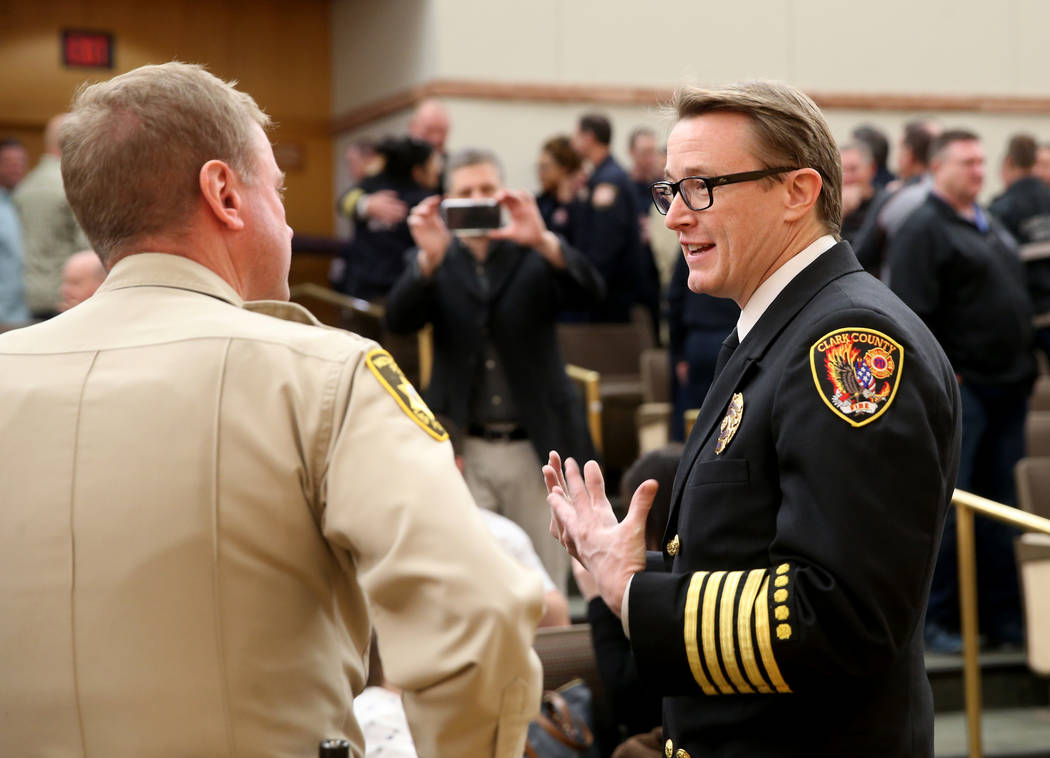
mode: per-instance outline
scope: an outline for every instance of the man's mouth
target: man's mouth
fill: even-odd
[[[704,243],[700,244],[682,244],[688,256],[698,256],[711,250],[715,247],[715,243]]]

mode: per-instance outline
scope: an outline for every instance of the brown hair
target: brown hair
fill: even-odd
[[[582,167],[582,157],[573,149],[570,138],[563,135],[556,135],[543,143],[540,151],[547,152],[560,167],[571,174],[577,171]]]
[[[1036,140],[1030,134],[1018,134],[1011,137],[1008,143],[1007,156],[1012,164],[1017,168],[1023,170],[1030,170],[1036,162],[1037,148]]]
[[[253,179],[255,168],[252,133],[253,125],[268,128],[270,121],[250,96],[233,88],[235,83],[222,81],[198,65],[174,62],[144,66],[104,82],[80,88],[61,129],[61,168],[68,200],[92,245],[107,265],[145,235],[176,231],[188,224],[199,194],[199,172],[205,162],[215,159],[227,162],[247,183]]]
[[[676,90],[672,104],[679,120],[716,112],[739,113],[750,117],[755,143],[756,157],[768,168],[783,166],[815,169],[820,175],[824,183],[817,204],[818,217],[830,234],[840,233],[842,216],[841,197],[842,176],[840,155],[825,119],[816,104],[802,92],[786,84],[764,81],[735,83],[721,90],[708,90],[692,87]],[[772,176],[765,181],[783,181],[781,176]]]

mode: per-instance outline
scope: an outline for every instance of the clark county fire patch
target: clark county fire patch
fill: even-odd
[[[836,414],[856,428],[872,422],[889,408],[898,388],[904,360],[903,349],[900,344],[881,332],[863,328],[844,328],[828,333],[810,347],[810,361],[814,382],[823,401]]]
[[[374,349],[367,354],[366,363],[381,385],[394,397],[401,409],[433,438],[438,441],[446,441],[449,437],[448,433],[437,420],[416,389],[408,380],[391,355],[384,349]]]

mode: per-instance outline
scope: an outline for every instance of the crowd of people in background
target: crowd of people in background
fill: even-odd
[[[449,152],[450,117],[439,101],[427,100],[414,111],[406,134],[352,142],[344,154],[353,184],[339,199],[336,209],[352,223],[351,235],[329,273],[333,288],[384,307],[389,332],[412,334],[429,322],[434,328],[434,371],[425,399],[464,434],[457,451],[468,487],[481,506],[509,517],[524,530],[546,573],[554,623],[567,623],[568,557],[546,534],[548,521],[539,463],[552,448],[586,459],[594,449],[558,349],[555,327],[558,322],[644,322],[668,352],[672,404],[670,440],[682,441],[684,412],[700,406],[711,383],[719,349],[740,315],[735,303],[688,291],[688,271],[676,240],[652,205],[650,184],[663,178],[664,153],[656,132],[640,127],[629,135],[630,166],[614,158],[611,121],[601,113],[586,113],[569,131],[548,138],[538,147],[536,193],[505,187],[501,159],[481,147]],[[1037,348],[1050,357],[1050,145],[1025,133],[1010,137],[1000,169],[1004,191],[985,207],[978,203],[988,169],[986,147],[976,133],[919,119],[903,125],[890,171],[888,138],[875,126],[859,126],[841,146],[843,222],[841,232],[869,273],[881,279],[927,323],[953,364],[963,397],[963,451],[958,487],[1014,505],[1013,467],[1024,454],[1024,422],[1037,369]],[[15,138],[0,139],[0,326],[11,327],[52,317],[91,296],[107,275],[65,200],[59,161],[60,115],[47,124],[44,153],[31,171],[26,147]],[[981,625],[991,646],[1019,646],[1023,632],[1010,531],[992,520],[978,520]],[[925,634],[929,650],[960,651],[954,528],[949,522],[934,579]],[[439,211],[440,197],[496,200],[503,208],[505,227],[487,236],[461,237],[449,231]],[[603,672],[617,670],[615,661],[627,648],[617,621],[599,601],[588,604],[588,616],[609,658],[598,657]],[[609,689],[633,705],[622,710],[632,735],[660,720],[651,698],[620,683]],[[595,596],[577,565],[576,582],[588,601]]]

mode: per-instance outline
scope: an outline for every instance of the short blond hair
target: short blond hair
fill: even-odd
[[[233,82],[223,82],[199,65],[172,62],[164,64],[144,66],[104,82],[79,88],[61,130],[61,167],[67,198],[94,249],[107,265],[146,235],[178,232],[188,225],[200,193],[199,171],[208,160],[223,160],[248,183],[254,178],[253,124],[267,129],[271,121],[248,94],[236,90]]]
[[[767,81],[740,82],[718,90],[687,87],[676,90],[672,104],[680,120],[717,112],[739,113],[750,117],[755,142],[756,158],[767,168],[786,166],[815,169],[820,175],[824,183],[817,203],[818,217],[829,233],[837,236],[841,230],[842,212],[842,174],[840,154],[825,119],[816,104],[802,92],[786,84]],[[765,181],[782,181],[782,176],[772,176]]]

